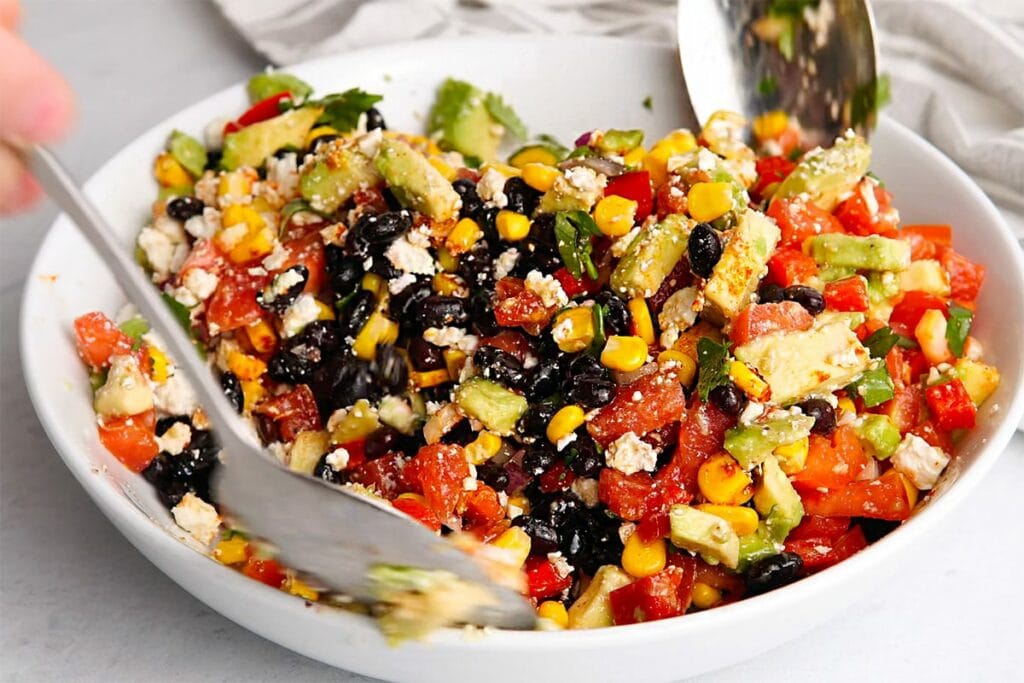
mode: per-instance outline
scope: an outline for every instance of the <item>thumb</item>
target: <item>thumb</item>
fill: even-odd
[[[60,137],[70,125],[74,114],[74,99],[69,87],[61,76],[18,37],[0,27],[0,138],[28,142],[51,142]]]

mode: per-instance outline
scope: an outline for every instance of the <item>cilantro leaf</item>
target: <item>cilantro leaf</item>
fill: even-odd
[[[194,346],[201,357],[206,359],[206,350],[202,344],[198,339],[192,325],[190,309],[172,297],[169,293],[163,292],[161,297],[170,309],[175,318],[190,337]]]
[[[591,258],[592,248],[592,237],[601,234],[596,224],[589,214],[581,210],[558,212],[555,217],[554,231],[558,250],[564,264],[574,279],[580,279],[584,272],[592,279],[597,279],[598,275],[597,269]]]
[[[324,214],[315,210],[306,200],[299,198],[290,201],[284,205],[281,210],[279,237],[284,235],[293,217],[300,212],[308,212],[323,216]]]
[[[910,338],[897,334],[889,327],[883,327],[873,333],[865,340],[864,345],[869,351],[872,357],[881,359],[885,357],[893,347],[898,346],[909,349],[916,348],[917,344]]]
[[[954,356],[959,357],[963,356],[964,345],[971,328],[973,320],[973,313],[966,308],[954,303],[950,305],[946,331],[946,337],[950,350]]]
[[[490,115],[503,126],[516,138],[524,141],[528,135],[527,129],[524,123],[510,106],[506,104],[501,96],[492,92],[488,92],[484,99],[484,105]]]
[[[729,342],[723,342],[719,343],[708,337],[701,337],[697,342],[698,380],[698,392],[702,401],[707,401],[709,393],[714,389],[728,383]]]
[[[653,111],[653,97],[649,95],[644,98],[642,102],[642,106],[649,111]]]
[[[595,303],[592,308],[594,334],[590,349],[594,353],[599,355],[605,346],[606,338],[604,325],[605,313],[605,308],[601,304]]]
[[[317,124],[329,125],[340,132],[346,132],[352,130],[358,125],[359,117],[378,102],[382,100],[382,96],[368,93],[358,88],[353,88],[342,93],[328,95],[315,104],[324,107],[324,111]]]

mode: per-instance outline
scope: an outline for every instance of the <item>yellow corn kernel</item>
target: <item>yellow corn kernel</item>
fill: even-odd
[[[753,121],[752,126],[752,131],[755,137],[760,140],[765,140],[778,137],[785,131],[788,125],[788,117],[785,111],[779,110],[773,110],[756,117]]]
[[[731,456],[726,453],[721,453],[710,458],[701,465],[698,471],[698,486],[705,499],[710,502],[721,505],[741,505],[750,500],[754,492],[753,482],[750,477]]]
[[[238,351],[229,351],[227,359],[227,363],[228,369],[236,375],[241,380],[253,380],[263,375],[266,371],[266,364],[258,358]]]
[[[271,253],[276,239],[274,233],[269,226],[265,226],[252,231],[233,248],[228,252],[229,259],[236,263],[246,263],[267,255]]]
[[[547,600],[538,605],[537,610],[537,615],[539,619],[543,619],[559,629],[564,629],[568,627],[568,612],[564,605],[560,602],[551,600]]]
[[[248,541],[240,535],[234,535],[229,538],[223,538],[219,540],[213,551],[213,557],[219,562],[228,566],[240,564],[248,559],[249,554]]]
[[[431,156],[428,160],[431,165],[449,182],[456,180],[456,171],[439,156]]]
[[[689,214],[696,220],[700,222],[708,222],[716,219],[723,215],[733,208],[734,203],[731,184],[724,182],[704,182],[694,184],[690,189],[687,196]]]
[[[521,175],[521,169],[511,165],[496,161],[490,161],[483,164],[479,170],[481,175],[485,174],[488,170],[493,169],[507,178],[516,177]]]
[[[458,258],[452,254],[442,245],[437,251],[437,259],[443,271],[449,273],[455,272],[458,268],[459,262]]]
[[[410,371],[410,379],[414,386],[418,388],[427,388],[439,385],[450,381],[451,377],[447,369],[443,368],[440,369],[422,372],[414,371]]]
[[[193,178],[185,168],[171,155],[165,152],[159,155],[154,162],[154,176],[158,183],[164,187],[187,186],[192,184]]]
[[[899,476],[903,484],[906,491],[909,506],[912,510],[916,506],[919,496],[919,491],[906,475],[899,473]]]
[[[252,348],[259,353],[264,354],[272,353],[275,349],[277,344],[277,335],[272,325],[266,319],[262,318],[257,321],[243,328]]]
[[[331,126],[324,125],[312,128],[306,136],[304,142],[304,148],[310,148],[313,142],[319,137],[329,135],[339,135],[339,131]]]
[[[289,574],[286,578],[282,586],[285,591],[291,594],[311,602],[317,601],[319,597],[319,593],[309,585],[293,575]]]
[[[374,273],[365,273],[361,282],[361,288],[371,292],[379,303],[387,289],[387,283],[381,276]]]
[[[510,165],[523,170],[525,180],[525,168],[532,164],[549,166],[553,166],[560,161],[556,154],[546,147],[538,145],[523,148],[512,155],[510,159]]]
[[[636,168],[642,164],[647,151],[642,145],[640,145],[627,152],[624,157],[624,163],[627,167]]]
[[[552,330],[552,336],[560,350],[567,353],[575,353],[584,350],[592,343],[595,333],[592,310],[588,307],[579,306],[565,310],[556,316]]]
[[[845,414],[856,415],[856,406],[853,400],[848,397],[843,397],[838,399],[837,404],[841,416]]]
[[[469,292],[464,280],[460,277],[452,273],[440,272],[433,277],[432,282],[433,289],[440,295],[448,296],[467,297]]]
[[[250,412],[261,402],[266,395],[266,390],[259,380],[249,380],[241,382],[243,397],[243,412]]]
[[[531,510],[531,506],[528,498],[521,495],[515,495],[513,496],[509,496],[506,509],[510,511],[518,511],[519,514],[529,514]]]
[[[571,434],[585,422],[585,413],[582,407],[575,405],[567,405],[562,408],[553,416],[546,429],[546,435],[549,441],[554,444]]]
[[[467,359],[467,354],[460,350],[452,348],[448,348],[443,351],[443,355],[446,367],[450,377],[459,377],[461,371],[464,366]]]
[[[695,149],[697,145],[696,139],[690,131],[681,129],[672,132],[653,146],[643,159],[643,165],[650,174],[652,180],[656,186],[663,184],[667,179],[667,162],[670,157],[686,153]]]
[[[249,229],[256,229],[262,227],[266,224],[263,218],[252,206],[243,204],[232,204],[224,208],[222,215],[222,225],[226,228],[241,224],[245,224]]]
[[[805,437],[795,442],[780,446],[774,449],[774,453],[777,457],[780,468],[786,475],[793,475],[803,470],[806,464],[809,448],[809,437]]]
[[[268,213],[279,210],[283,204],[272,204],[266,197],[258,196],[253,199],[253,201],[251,205],[253,209],[260,213]]]
[[[719,603],[722,597],[721,592],[717,589],[709,585],[702,582],[695,582],[692,594],[692,604],[699,609],[709,609]]]
[[[152,380],[159,384],[165,383],[169,376],[169,362],[168,358],[164,352],[158,348],[152,345],[147,345],[146,351],[150,361],[150,372]]]
[[[646,300],[642,297],[638,296],[630,300],[627,305],[633,321],[634,333],[642,339],[646,344],[651,345],[656,341],[654,326]]]
[[[475,439],[465,447],[465,453],[467,461],[476,466],[481,465],[497,454],[502,445],[502,440],[500,436],[490,431],[481,431]]]
[[[648,351],[647,343],[638,336],[625,336],[613,335],[608,338],[600,357],[601,364],[610,369],[625,372],[630,372],[639,368],[646,362]]]
[[[716,516],[728,522],[738,536],[742,536],[753,533],[758,527],[759,519],[756,509],[742,506],[707,504],[700,504],[695,507],[702,511]]]
[[[527,163],[522,168],[522,178],[525,183],[535,190],[542,192],[546,192],[551,189],[555,181],[559,177],[560,172],[557,168],[541,163]]]
[[[501,238],[507,241],[518,241],[527,237],[530,230],[530,219],[526,216],[510,210],[500,210],[495,220],[496,228]]]
[[[505,531],[494,540],[492,545],[507,551],[510,564],[517,566],[522,566],[525,562],[529,554],[532,543],[528,534],[519,527],[511,527]]]
[[[739,361],[733,361],[729,367],[729,376],[738,387],[753,400],[762,402],[767,400],[770,396],[770,386],[759,376],[745,364]]]
[[[452,255],[457,256],[470,250],[477,241],[482,238],[483,232],[475,220],[468,218],[463,218],[458,221],[453,229],[448,235],[445,242],[445,246]]]
[[[664,539],[659,537],[648,543],[644,543],[639,534],[633,533],[627,538],[621,558],[621,566],[627,573],[636,578],[641,578],[655,574],[666,567],[667,555]]]
[[[228,252],[229,259],[236,263],[246,263],[271,252],[276,238],[273,232],[258,212],[248,205],[233,204],[225,208],[222,217],[223,228],[214,237],[214,241],[221,250]],[[239,226],[245,226],[244,232]]]
[[[387,344],[395,342],[398,338],[399,330],[398,324],[384,316],[380,311],[375,311],[363,326],[352,345],[353,351],[357,357],[363,360],[374,360],[377,346],[381,344]]]
[[[667,365],[675,372],[680,382],[685,385],[689,386],[692,382],[696,375],[697,368],[696,363],[693,358],[679,350],[673,349],[668,349],[659,353],[657,357],[657,362],[661,365]]]
[[[633,228],[635,216],[638,206],[638,202],[616,195],[608,195],[600,200],[594,210],[593,217],[598,228],[605,235],[611,237],[620,237],[626,234]]]
[[[251,194],[253,181],[250,175],[242,170],[236,170],[222,174],[218,183],[217,195],[222,198],[229,197],[237,200]],[[224,225],[230,225],[231,223],[224,222]]]

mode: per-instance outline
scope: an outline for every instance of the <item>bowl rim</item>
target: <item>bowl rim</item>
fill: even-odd
[[[442,629],[430,639],[431,646],[480,647],[483,642],[496,649],[548,649],[610,645],[620,646],[670,632],[675,636],[738,620],[752,619],[814,598],[862,575],[923,537],[944,516],[950,513],[987,474],[1008,443],[1024,413],[1024,363],[1017,378],[1003,378],[1016,386],[1010,405],[999,411],[998,425],[989,440],[978,447],[978,457],[939,498],[914,515],[915,523],[902,525],[864,550],[828,569],[767,594],[750,597],[722,607],[659,621],[600,629],[551,631],[521,631],[489,630],[485,641],[465,639],[462,629]],[[22,370],[35,412],[61,459],[104,514],[159,569],[192,594],[191,588],[177,579],[133,539],[137,537],[152,537],[160,552],[198,572],[210,571],[204,566],[217,566],[219,578],[230,590],[255,591],[265,606],[296,616],[310,614],[303,600],[256,582],[191,548],[159,525],[115,487],[99,485],[92,466],[69,432],[61,428],[60,417],[41,389],[42,383],[29,359],[35,356],[29,322],[42,263],[63,230],[74,227],[63,212],[53,221],[31,264],[28,280],[20,302],[19,331]],[[1024,255],[1001,214],[974,181],[948,157],[908,128],[883,114],[878,127],[891,129],[939,169],[962,183],[981,209],[980,218],[993,224],[1000,243],[992,246],[1011,250],[1016,284],[1024,292]],[[523,35],[498,38],[436,38],[363,49],[318,58],[287,67],[296,70],[314,69],[333,62],[375,58],[392,60],[413,57],[421,50],[484,47],[495,50],[495,43],[534,46],[557,41],[564,44],[566,36]],[[101,178],[113,173],[118,160],[144,138],[166,127],[167,118],[175,118],[209,106],[211,101],[229,96],[245,87],[239,83],[213,93],[157,123],[125,144],[90,176],[84,187],[91,196]],[[380,634],[369,617],[323,606],[318,614],[330,624]],[[570,36],[572,41],[595,48],[614,43],[632,45],[659,53],[674,49],[651,41],[599,36]],[[241,626],[252,629],[251,625],[238,620]]]

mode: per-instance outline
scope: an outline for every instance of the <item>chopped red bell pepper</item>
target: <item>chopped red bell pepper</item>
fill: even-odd
[[[402,493],[411,492],[419,492],[421,488],[418,481],[414,483],[406,477],[404,472],[407,462],[401,453],[391,452],[381,457],[366,461],[352,468],[346,470],[350,482],[357,483],[372,489],[385,498],[391,500]]]
[[[572,582],[572,572],[563,576],[557,566],[546,557],[534,556],[528,558],[524,566],[527,585],[527,594],[532,598],[539,600],[557,595],[571,586]]]
[[[788,176],[797,165],[785,156],[771,156],[758,159],[755,165],[757,179],[751,191],[752,195],[759,198],[768,198],[774,193],[774,187]]]
[[[984,279],[986,270],[984,266],[968,259],[955,251],[951,247],[940,251],[939,261],[950,277],[951,296],[954,300],[966,302],[973,302],[977,297]]]
[[[635,221],[640,224],[650,215],[653,205],[653,196],[650,175],[647,171],[634,171],[617,176],[607,183],[604,192],[606,196],[613,195],[620,196],[637,202],[638,206],[635,216]]]
[[[920,387],[914,383],[909,385],[896,387],[894,398],[878,406],[875,410],[889,417],[899,429],[902,435],[907,433],[918,423],[922,405],[922,392]]]
[[[476,532],[482,532],[488,529],[503,519],[505,515],[505,508],[501,503],[495,490],[486,484],[478,481],[476,489],[465,493],[463,517],[465,529]]]
[[[969,429],[974,427],[977,410],[962,381],[958,377],[950,381],[928,387],[925,392],[925,396],[929,409],[939,428],[948,431],[956,429]]]
[[[942,429],[937,426],[933,417],[920,422],[907,432],[918,436],[923,439],[930,445],[940,448],[946,452],[951,453],[953,449],[953,442],[950,432]]]
[[[470,473],[463,449],[460,445],[438,443],[422,447],[414,458],[407,463],[404,474],[408,482],[419,486],[430,508],[440,520],[446,521],[455,510],[464,492],[463,483]]]
[[[868,463],[868,457],[864,452],[855,429],[847,424],[836,429],[830,438],[815,434],[811,435],[805,467],[793,477],[793,485],[802,490],[813,490],[821,488],[839,488],[855,480]]]
[[[248,126],[278,116],[281,112],[280,105],[283,100],[289,100],[293,97],[289,91],[283,91],[255,103],[237,119],[226,124],[223,131],[224,135],[230,134]]]
[[[859,276],[854,276],[825,284],[823,295],[827,309],[840,312],[864,312],[868,310],[870,303],[865,279]]]
[[[286,577],[284,570],[276,560],[268,558],[265,559],[251,556],[241,570],[243,574],[273,588],[279,588]]]
[[[619,387],[612,402],[602,408],[588,423],[587,428],[591,435],[603,448],[628,432],[642,436],[677,419],[684,410],[686,399],[680,383],[675,376],[664,372],[656,372]]]
[[[805,575],[817,572],[832,566],[844,560],[863,549],[868,545],[860,526],[855,526],[837,539],[821,538],[809,538],[798,540],[786,539],[785,550],[799,555],[803,561],[803,571]]]
[[[876,480],[853,481],[840,488],[826,491],[812,490],[802,492],[802,497],[805,513],[829,517],[865,517],[895,521],[902,521],[909,517],[911,510],[908,494],[901,478],[896,470],[889,470]]]
[[[564,266],[555,271],[553,275],[558,280],[567,296],[572,298],[580,294],[597,292],[600,288],[600,282],[592,279],[584,273],[579,279],[574,278],[570,272]]]
[[[786,543],[810,539],[827,539],[833,542],[849,530],[851,520],[847,517],[828,517],[813,515],[805,515],[798,526],[789,533],[786,538]]]
[[[852,234],[864,236],[874,234],[892,237],[897,235],[898,213],[891,208],[891,194],[870,179],[863,179],[851,196],[837,206],[834,213],[846,231]],[[874,206],[869,206],[865,197],[869,192],[873,192]]]
[[[292,442],[300,432],[320,430],[321,426],[319,411],[314,396],[308,385],[300,384],[293,390],[277,395],[262,402],[256,407],[255,412],[269,417],[277,423],[283,441]]]
[[[931,309],[941,310],[945,315],[947,311],[947,304],[946,300],[936,295],[921,291],[907,291],[901,301],[896,304],[890,316],[889,325],[897,334],[913,338],[915,329],[925,311]]]
[[[909,242],[911,246],[911,260],[934,259],[939,248],[951,246],[952,231],[950,225],[941,225],[922,224],[903,226],[896,235],[896,238]]]
[[[619,625],[653,621],[678,616],[684,614],[690,603],[682,594],[681,588],[687,573],[681,567],[669,566],[658,573],[645,577],[611,592],[609,598],[615,624]],[[692,583],[689,593],[692,594]]]
[[[495,288],[495,301],[494,314],[499,325],[506,327],[522,326],[530,334],[538,334],[556,312],[556,307],[546,307],[540,296],[525,287],[525,282],[520,278],[506,277],[497,282]]]
[[[548,494],[558,491],[567,490],[572,484],[575,479],[575,475],[564,462],[556,462],[538,478],[538,485],[541,492]]]
[[[818,266],[812,257],[797,249],[789,248],[779,248],[768,262],[768,273],[765,281],[784,287],[804,282],[818,273]]]
[[[101,418],[98,422],[98,433],[101,442],[110,453],[132,471],[139,472],[145,469],[153,458],[157,456],[160,450],[155,434],[156,417],[153,409],[143,413],[124,417]]]

